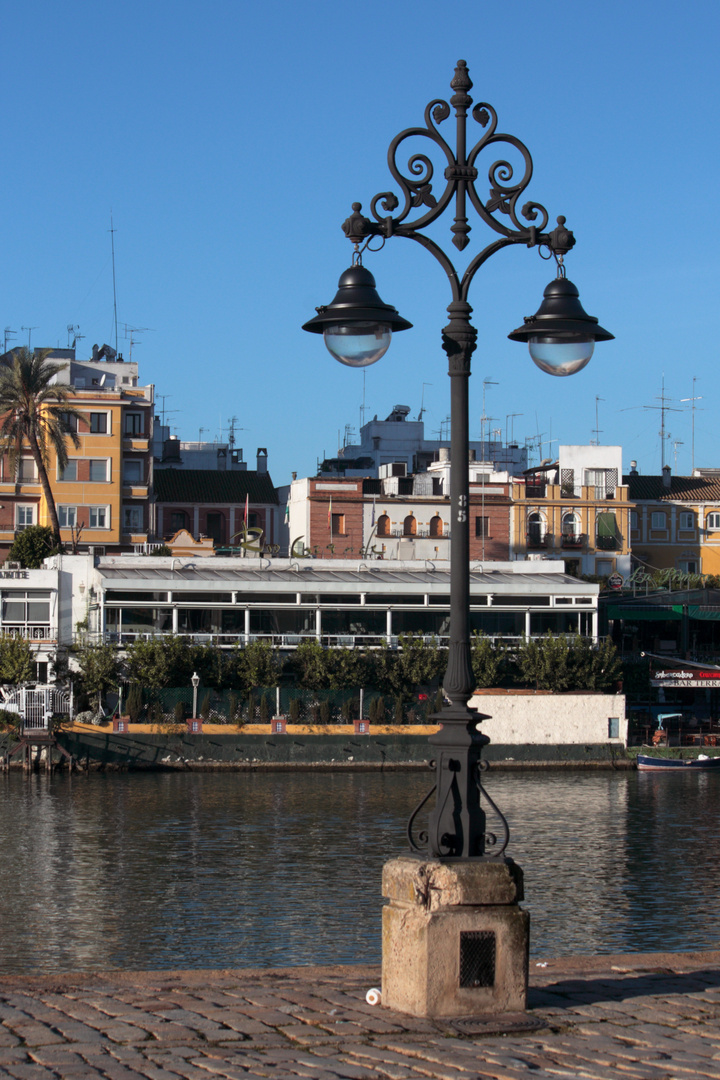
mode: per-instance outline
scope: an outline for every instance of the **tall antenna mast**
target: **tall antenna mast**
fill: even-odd
[[[599,411],[598,406],[599,402],[606,400],[596,395],[595,400],[596,424],[595,430],[593,429],[596,436],[595,440],[591,440],[591,445],[600,445],[599,434],[603,432],[599,428]]]
[[[21,326],[21,331],[28,331],[28,351],[31,352],[31,334],[33,329],[37,329],[37,326]]]
[[[483,381],[483,408],[482,415],[480,419],[481,423],[481,446],[482,460],[487,461],[487,454],[486,435],[488,422],[493,419],[486,414],[486,391],[488,386],[493,385],[500,385],[489,377],[486,377]]]
[[[692,413],[692,471],[694,474],[695,466],[695,413],[696,409],[695,402],[703,399],[702,396],[695,396],[695,384],[697,380],[697,377],[693,377],[693,394],[692,398],[680,399],[682,403],[689,401],[693,404],[691,405]]]
[[[664,387],[664,375],[663,373],[661,393],[657,398],[661,403],[660,405],[642,406],[646,409],[653,409],[661,411],[661,426],[659,434],[661,441],[661,468],[665,468],[665,444],[668,437],[666,431],[665,418],[667,411],[673,411],[680,412],[681,410],[673,407],[668,404],[672,399],[666,397]]]
[[[116,356],[118,352],[118,325],[117,314],[116,291],[115,253],[114,248],[114,231],[112,209],[111,211],[111,228],[110,230],[111,238],[112,267],[113,285],[114,319],[115,341]]]
[[[8,338],[16,336],[16,331],[12,330],[9,326],[6,326],[4,330],[4,352],[7,353],[8,349]]]

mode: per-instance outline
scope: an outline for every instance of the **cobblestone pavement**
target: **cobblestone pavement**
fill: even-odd
[[[378,984],[379,969],[365,966],[258,970],[135,973],[120,972],[50,977],[0,977],[0,1076],[39,1080],[45,1077],[172,1080],[211,1080],[252,1077],[369,1080],[431,1078],[470,1080],[561,1077],[684,1080],[720,1076],[720,952],[638,955],[560,960],[532,965],[530,1010],[524,1015],[443,1023],[416,1019],[365,1004],[365,990]]]

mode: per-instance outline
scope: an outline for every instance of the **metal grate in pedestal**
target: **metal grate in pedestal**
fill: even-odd
[[[466,931],[460,933],[459,987],[466,988],[493,987],[495,982],[496,934],[491,931]]]

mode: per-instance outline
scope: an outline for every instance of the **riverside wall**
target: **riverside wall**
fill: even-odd
[[[232,726],[207,725],[202,733],[191,734],[183,729],[164,731],[149,725],[131,725],[127,733],[112,733],[111,727],[75,724],[58,734],[58,740],[80,763],[89,767],[140,769],[195,770],[277,768],[428,768],[434,751],[427,737],[437,728],[430,726],[384,727],[363,735],[355,734],[351,726],[309,727],[289,725],[286,734],[272,733],[269,725],[247,725],[239,730]],[[509,745],[492,743],[482,752],[485,759],[499,766],[513,768],[540,765],[621,767],[632,763],[621,746],[599,742],[576,744]]]

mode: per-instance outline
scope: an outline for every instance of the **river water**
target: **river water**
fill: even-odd
[[[380,958],[381,867],[386,858],[405,852],[405,819],[433,781],[428,773],[121,773],[84,776],[1,775],[0,970],[6,973],[125,969],[203,968],[375,962]],[[486,774],[486,785],[511,824],[510,854],[523,866],[533,956],[720,948],[720,776],[550,771]]]

